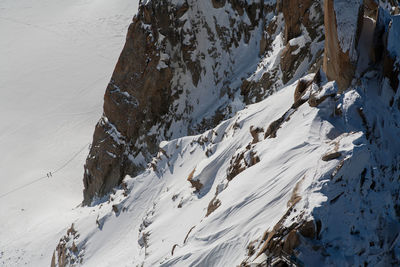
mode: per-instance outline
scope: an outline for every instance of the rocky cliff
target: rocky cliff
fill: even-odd
[[[90,153],[85,164],[84,181],[84,203],[89,205],[95,196],[100,197],[104,195],[121,182],[125,175],[135,175],[141,172],[158,151],[158,145],[160,141],[202,132],[215,126],[224,119],[229,118],[246,104],[258,102],[295,78],[307,73],[310,68],[318,69],[321,60],[323,37],[322,3],[313,1],[243,1],[239,0],[221,1],[142,1],[138,12],[129,28],[125,45],[106,91],[104,99],[104,114],[96,126]]]
[[[85,203],[93,206],[81,208],[84,215],[60,241],[53,262],[80,262],[91,265],[100,263],[148,266],[394,266],[400,265],[400,167],[399,163],[400,73],[400,19],[397,1],[326,0],[322,2],[308,1],[228,1],[144,1],[129,30],[127,42],[106,92],[103,117],[96,128],[93,145],[85,167]],[[94,198],[108,193],[107,198],[93,202]]]

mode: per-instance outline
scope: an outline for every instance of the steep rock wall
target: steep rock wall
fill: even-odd
[[[341,91],[345,90],[349,86],[354,75],[357,61],[357,45],[362,25],[363,13],[363,2],[358,0],[356,1],[345,0],[347,1],[329,0],[325,0],[324,3],[325,44],[325,50],[324,55],[323,68],[330,80],[336,80],[338,86]]]
[[[119,184],[126,174],[134,176],[142,171],[158,151],[158,142],[202,132],[215,126],[221,121],[230,117],[247,104],[260,101],[288,83],[292,82],[309,71],[315,71],[320,67],[324,41],[322,1],[294,1],[254,0],[250,1],[234,0],[221,1],[211,0],[204,1],[184,0],[163,0],[161,1],[142,1],[138,12],[129,28],[125,45],[106,91],[104,99],[104,112],[95,129],[92,146],[86,161],[84,175],[84,204],[90,204],[95,197],[102,197]]]
[[[137,14],[129,28],[125,45],[105,94],[103,116],[96,126],[90,153],[85,164],[84,181],[84,203],[89,205],[95,196],[102,196],[118,185],[126,174],[134,175],[141,171],[158,150],[159,141],[199,132],[216,125],[220,121],[235,112],[240,106],[231,102],[240,97],[237,93],[246,69],[254,68],[259,60],[258,50],[266,12],[273,13],[274,1],[193,1],[143,1]]]

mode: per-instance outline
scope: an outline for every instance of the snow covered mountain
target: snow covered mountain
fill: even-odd
[[[215,126],[223,120],[230,117],[247,104],[257,102],[307,73],[310,68],[317,68],[319,57],[323,51],[323,17],[321,1],[307,1],[300,9],[293,13],[293,4],[282,3],[277,5],[274,1],[234,1],[226,3],[222,1],[144,1],[128,32],[126,43],[106,91],[103,117],[96,126],[92,147],[85,166],[84,190],[84,204],[88,204],[96,197],[101,197],[121,182],[125,175],[134,176],[143,171],[146,165],[157,152],[159,142],[202,132]],[[285,17],[288,22],[284,28]]]
[[[97,124],[84,172],[84,197],[82,205],[69,212],[69,227],[58,227],[59,242],[45,253],[54,253],[47,263],[53,266],[381,266],[396,266],[400,264],[400,89],[400,19],[398,1],[350,0],[276,0],[147,0],[140,3],[138,12],[128,30],[126,42],[105,93],[102,117]],[[35,234],[27,236],[25,248],[37,249],[37,243],[31,241]],[[34,258],[26,263],[35,266],[39,261]],[[12,260],[3,260],[4,265],[13,265]],[[5,243],[0,250],[9,251]]]

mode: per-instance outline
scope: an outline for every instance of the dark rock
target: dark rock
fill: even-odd
[[[310,8],[314,1],[310,0],[282,0],[282,12],[284,17],[285,23],[285,28],[284,35],[285,43],[292,39],[301,35],[301,25],[310,25],[310,19],[309,17],[310,13]]]
[[[379,5],[377,0],[364,0],[364,14],[369,17],[374,19],[375,20],[376,20],[378,13],[378,11]]]
[[[221,201],[218,199],[214,197],[210,202],[207,208],[207,212],[205,216],[207,217],[213,212],[221,205]]]
[[[299,227],[299,231],[302,236],[307,238],[314,239],[316,236],[316,231],[314,223],[314,221],[308,221],[304,223]]]
[[[200,181],[193,179],[194,174],[196,169],[193,169],[193,170],[189,175],[187,179],[196,190],[196,192],[198,192],[202,189],[203,185]]]
[[[383,58],[384,52],[386,48],[387,38],[387,34],[391,20],[391,17],[388,11],[382,8],[378,8],[376,20],[376,25],[374,30],[373,43],[372,54],[371,58],[374,63],[379,63]]]
[[[322,25],[322,14],[321,1],[301,0],[283,0],[282,7],[282,12],[284,17],[285,23],[284,40],[286,45],[282,53],[280,65],[283,76],[281,77],[284,84],[288,83],[293,77],[296,71],[301,64],[307,57],[311,60],[312,57],[309,44],[305,44],[304,48],[297,45],[291,45],[289,41],[303,34],[302,26],[312,38],[316,39],[320,33],[316,30]],[[312,20],[310,17],[310,10],[313,5],[317,10],[321,10],[320,15],[320,19]],[[299,50],[295,54],[295,50]]]
[[[297,102],[303,96],[306,91],[307,88],[311,85],[313,81],[311,80],[307,80],[301,79],[299,80],[294,93],[294,102]]]
[[[221,8],[225,6],[226,0],[211,0],[214,8]]]
[[[74,225],[73,223],[69,229],[68,229],[66,234],[60,239],[58,245],[53,253],[51,263],[51,267],[57,267],[75,266],[82,263],[83,259],[83,244],[80,245],[81,249],[79,249],[75,242],[78,240],[79,236],[78,232],[74,229]]]
[[[339,152],[331,152],[329,153],[328,153],[324,155],[323,154],[322,160],[324,161],[328,161],[339,158],[341,155],[341,153]]]
[[[297,230],[294,230],[290,231],[285,240],[283,246],[283,251],[284,251],[289,254],[292,254],[294,249],[298,247],[300,244],[300,239],[296,231]]]

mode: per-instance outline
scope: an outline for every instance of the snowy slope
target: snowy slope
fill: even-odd
[[[281,90],[260,103],[249,106],[215,128],[200,135],[181,138],[160,144],[160,152],[144,173],[134,178],[127,176],[120,188],[93,206],[80,209],[81,215],[74,223],[74,228],[79,235],[73,241],[84,266],[219,266],[236,266],[243,262],[263,262],[247,248],[252,244],[257,253],[262,250],[265,232],[278,231],[277,226],[290,228],[293,224],[313,220],[320,221],[319,239],[308,239],[304,237],[296,255],[298,260],[308,266],[351,266],[367,262],[375,266],[388,266],[396,262],[390,251],[398,252],[399,246],[398,238],[400,227],[394,208],[400,187],[394,177],[398,177],[398,144],[395,140],[400,136],[400,130],[397,124],[399,112],[388,106],[387,101],[392,94],[392,89],[380,83],[377,71],[369,71],[359,84],[338,96],[336,82],[324,82],[319,86],[313,82],[303,96],[303,104],[297,107],[292,105],[297,82]],[[284,116],[274,138],[269,133],[269,125]],[[313,104],[315,99],[320,99],[318,107]],[[302,78],[309,82],[313,75]]]
[[[74,0],[70,1],[52,0],[2,0],[0,4],[0,93],[0,197],[0,266],[16,266],[26,264],[30,266],[45,266],[50,264],[51,255],[62,231],[71,222],[71,210],[82,201],[82,175],[84,160],[88,152],[87,147],[92,137],[93,127],[101,114],[104,90],[125,40],[126,30],[137,9],[138,1],[124,0],[109,1],[103,0]],[[79,151],[81,151],[67,166],[54,175],[52,179],[45,179],[7,195],[7,193],[61,167]]]
[[[107,266],[128,266],[133,263],[140,265],[151,266],[161,263],[166,265],[187,266],[191,264],[203,266],[232,266],[239,263],[245,256],[246,241],[255,239],[276,222],[290,197],[292,188],[304,175],[303,162],[296,161],[305,152],[320,144],[320,140],[309,146],[298,146],[297,142],[287,143],[277,142],[278,139],[268,139],[252,148],[264,163],[255,166],[242,173],[229,183],[226,178],[230,160],[236,153],[242,151],[253,140],[249,130],[250,126],[263,127],[290,108],[292,102],[286,101],[293,96],[294,86],[291,86],[262,102],[251,106],[217,127],[199,136],[187,137],[162,144],[163,151],[157,158],[145,173],[135,178],[126,178],[129,196],[123,197],[123,188],[110,197],[114,200],[86,209],[89,214],[75,222],[75,228],[82,237],[79,247],[84,250],[84,266],[97,266],[100,262]],[[208,205],[215,195],[217,188],[222,205],[213,213],[206,217]],[[198,180],[205,186],[196,193],[187,180],[194,169],[193,179]],[[284,167],[276,161],[284,161],[295,164],[288,174],[278,177]],[[300,125],[296,124],[291,127],[301,127],[305,135],[309,133],[311,124]],[[306,115],[313,119],[317,112],[303,111],[300,116]],[[118,212],[112,211],[112,205],[118,206]],[[266,212],[271,220],[265,222]],[[185,243],[185,237],[194,226]],[[171,252],[175,244],[174,257]],[[269,173],[266,175],[256,175],[260,173]],[[281,156],[290,151],[286,157]],[[120,257],[109,257],[116,254]],[[276,198],[277,193],[282,198]],[[100,222],[96,228],[96,221]]]
[[[361,131],[344,132],[347,127],[346,116],[331,120],[334,102],[326,100],[319,108],[312,108],[306,103],[297,109],[291,109],[296,82],[262,102],[249,106],[231,119],[222,123],[214,129],[197,136],[186,137],[162,143],[160,153],[144,173],[134,178],[126,177],[125,186],[94,207],[82,209],[88,214],[75,222],[74,227],[80,235],[75,241],[83,257],[84,266],[129,266],[134,265],[155,266],[237,266],[245,259],[250,241],[259,240],[265,231],[272,228],[286,212],[291,199],[295,193],[303,197],[297,205],[307,207],[302,209],[304,218],[310,217],[313,209],[321,205],[327,198],[321,191],[326,174],[332,172],[341,159],[352,157],[353,150],[360,146]],[[267,129],[268,125],[287,112],[287,119],[277,133],[277,137],[264,139],[264,133],[259,133],[259,142],[255,141],[249,129],[256,127]],[[244,152],[242,166],[250,165],[235,177],[229,176],[233,159]],[[340,159],[326,162],[320,159],[334,148],[336,143],[341,154]],[[331,94],[337,91],[335,83],[326,83],[320,94]],[[209,203],[219,201],[217,209],[206,216]],[[188,179],[200,182],[203,186],[198,190],[194,189]],[[354,105],[353,99],[342,98],[348,110]],[[257,156],[260,162],[252,161],[254,165],[248,164]],[[300,211],[290,216],[297,217]]]
[[[5,176],[0,177],[6,192],[63,165],[77,152],[83,149],[73,161],[54,176],[24,189],[1,197],[0,266],[47,266],[53,257],[52,266],[257,266],[269,257],[275,260],[286,253],[301,266],[397,266],[400,261],[400,187],[399,142],[400,90],[393,88],[377,62],[374,66],[369,56],[374,20],[368,17],[360,38],[366,43],[354,48],[354,56],[363,57],[350,87],[339,95],[336,81],[327,81],[323,71],[306,75],[312,59],[302,59],[292,80],[285,86],[278,81],[271,95],[261,102],[246,106],[241,102],[228,103],[241,110],[211,129],[198,135],[181,137],[173,133],[175,125],[171,128],[170,137],[175,139],[161,142],[158,153],[143,172],[135,177],[126,176],[121,185],[102,198],[97,198],[88,206],[77,206],[81,200],[81,176],[83,161],[94,122],[100,117],[103,87],[123,41],[123,34],[135,4],[120,0],[113,6],[104,0],[76,0],[67,3],[41,0],[43,5],[38,9],[29,8],[30,4],[9,2],[0,8],[4,21],[16,28],[0,28],[15,40],[1,41],[11,65],[1,64],[0,75],[4,74],[2,111],[1,146],[7,154],[0,161]],[[272,69],[277,68],[276,77],[282,77],[280,61],[284,52],[283,25],[282,16],[272,18],[278,23],[269,51],[256,61],[257,51],[249,58],[240,58],[229,76],[230,82],[239,85],[239,78],[249,76],[248,80],[257,82]],[[196,92],[187,82],[191,98],[200,100],[193,112],[196,117],[210,110],[210,103],[217,104],[210,71],[208,78],[200,82],[207,90]],[[304,45],[311,43],[312,57],[322,57],[318,52],[324,41],[311,40],[310,34],[303,29],[300,36],[288,41],[287,48],[299,46],[289,54],[298,55]],[[344,5],[335,6],[341,13],[337,19],[338,27],[357,29],[355,17],[349,17],[351,1],[343,1]],[[391,17],[393,21],[388,39],[389,53],[398,58],[398,17]],[[354,42],[355,34],[348,35],[341,32],[339,37],[342,50]],[[198,2],[196,12],[211,7],[211,3]],[[40,48],[45,38],[53,43],[44,51]],[[164,68],[166,55],[161,55],[159,67]],[[219,71],[227,66],[228,52]],[[32,42],[30,51],[25,49],[27,41]],[[204,61],[205,66],[212,69],[209,59]],[[200,50],[208,48],[204,39]],[[23,49],[23,56],[15,49]]]

